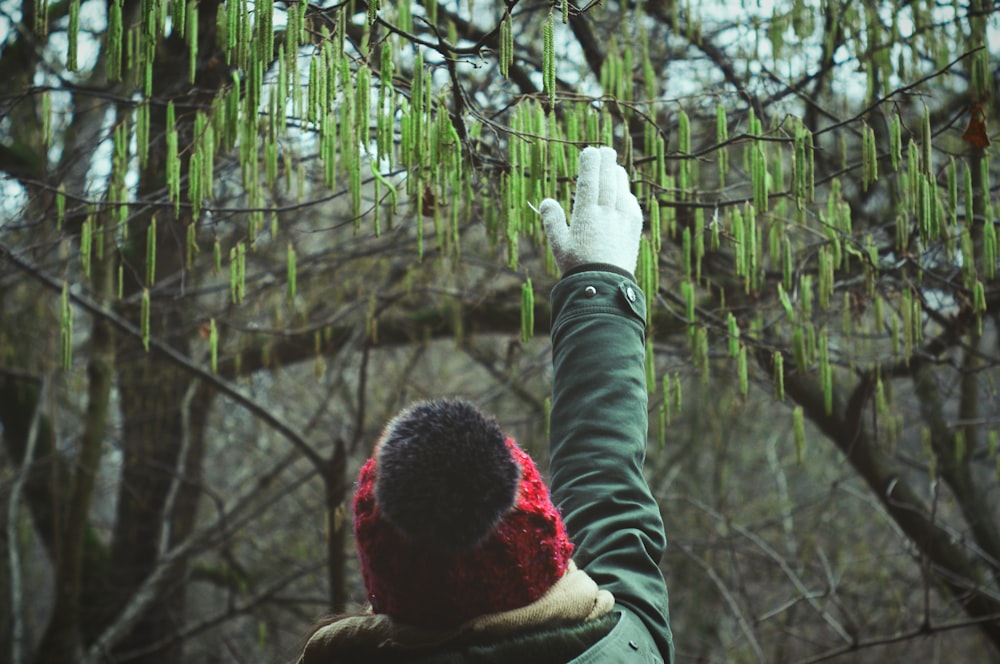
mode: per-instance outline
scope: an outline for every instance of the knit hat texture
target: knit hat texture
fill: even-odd
[[[565,573],[573,548],[558,512],[532,459],[510,438],[505,436],[497,422],[466,401],[442,399],[415,403],[389,421],[372,456],[361,468],[353,506],[355,539],[368,598],[375,613],[385,614],[402,623],[431,628],[451,628],[478,616],[517,608],[535,602]]]

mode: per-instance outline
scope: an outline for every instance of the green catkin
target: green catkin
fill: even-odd
[[[108,55],[106,67],[106,76],[111,83],[121,81],[123,21],[122,13],[123,5],[123,0],[112,0],[108,12],[108,22],[107,35]]]
[[[175,112],[173,101],[169,101],[167,106],[166,115],[166,180],[169,198],[175,203],[175,207],[179,212],[180,194],[180,161],[178,153],[178,135],[176,127]]]
[[[198,38],[199,34],[198,25],[198,4],[193,0],[187,4],[187,18],[188,30],[187,34],[189,65],[189,71],[188,73],[189,83],[194,83],[196,76],[198,57]]]
[[[691,160],[687,158],[691,151],[690,121],[688,116],[682,108],[678,115],[678,149],[681,155],[678,165],[678,187],[680,190],[680,196],[682,200],[687,199],[688,189],[693,183],[691,181]]]
[[[81,228],[80,245],[80,255],[81,265],[84,273],[88,278],[91,273],[92,239],[92,228],[93,218],[89,216],[84,221]]]
[[[784,364],[783,354],[779,351],[773,352],[773,371],[774,393],[774,397],[776,401],[783,401],[785,397],[784,390]]]
[[[639,265],[639,274],[641,278],[640,287],[644,291],[646,298],[647,312],[652,311],[652,307],[658,290],[658,264],[657,255],[652,246],[651,242],[643,236],[640,240]]]
[[[869,172],[870,182],[875,182],[879,180],[878,163],[878,156],[877,143],[874,130],[872,127],[866,125],[865,131],[868,137],[868,152]]]
[[[522,286],[521,299],[521,338],[522,342],[526,342],[532,338],[534,333],[534,300],[532,283],[529,277]]]
[[[807,168],[806,182],[807,186],[806,197],[807,202],[815,200],[815,152],[812,133],[807,129],[805,129],[806,170]]]
[[[197,219],[200,214],[201,190],[201,177],[203,173],[203,169],[201,164],[202,158],[202,153],[197,149],[192,153],[189,163],[188,199],[192,207],[192,216]]]
[[[393,92],[392,79],[394,72],[394,62],[392,56],[394,50],[392,42],[388,40],[383,44],[381,55],[379,101],[376,117],[377,126],[376,145],[379,158],[388,161],[388,167],[392,168],[393,144]]]
[[[723,218],[724,212],[721,212],[717,207],[713,212],[713,217],[709,224],[711,232],[710,245],[712,251],[718,251],[721,246],[721,233],[724,223]]]
[[[513,41],[511,27],[512,17],[507,13],[500,22],[499,31],[499,57],[498,62],[501,75],[506,79],[509,75],[509,69],[513,59]]]
[[[57,215],[56,224],[57,230],[61,230],[65,217],[65,187],[63,183],[60,183],[57,189],[55,200]]]
[[[673,408],[675,412],[680,413],[683,405],[683,398],[682,385],[679,373],[674,375],[673,384],[673,396],[672,400],[673,404]]]
[[[186,233],[185,254],[185,263],[188,270],[192,269],[194,257],[200,251],[197,242],[197,230],[195,222],[192,222],[187,225]]]
[[[985,294],[985,288],[982,282],[977,280],[973,286],[973,309],[976,316],[978,334],[982,336],[982,314],[987,312],[987,304]]]
[[[47,92],[41,93],[42,105],[41,113],[42,119],[42,143],[47,147],[52,144],[52,96]]]
[[[972,212],[975,208],[975,203],[971,169],[967,162],[963,171],[964,202],[966,219],[966,224],[971,223]]]
[[[210,367],[213,374],[217,373],[218,363],[218,330],[214,318],[211,318],[209,324],[209,337],[210,359]]]
[[[813,295],[812,288],[812,275],[807,274],[802,276],[800,283],[800,304],[803,318],[807,320],[812,318],[812,299]]]
[[[141,336],[144,349],[147,353],[149,349],[150,331],[150,294],[148,288],[144,288],[141,296],[140,319]]]
[[[739,387],[741,396],[747,397],[749,385],[747,347],[742,345],[741,345],[739,349],[737,361],[738,361],[738,367]]]
[[[948,215],[947,216],[948,222],[947,227],[954,228],[957,224],[958,202],[958,172],[956,163],[954,157],[950,157],[947,172]]]
[[[898,171],[900,163],[902,159],[902,125],[900,117],[898,113],[894,113],[892,119],[890,127],[890,158],[893,171]]]
[[[681,283],[682,297],[684,297],[686,309],[686,317],[689,328],[689,333],[693,331],[693,327],[696,321],[695,294],[693,284],[689,281],[685,281]]]
[[[34,0],[34,5],[33,9],[35,14],[33,29],[36,36],[44,38],[48,35],[49,17],[49,0]]]
[[[651,248],[655,254],[659,255],[662,246],[661,223],[660,209],[659,205],[654,203],[649,207],[650,231],[650,236]]]
[[[995,277],[998,254],[997,253],[997,238],[995,226],[990,220],[983,227],[983,256],[982,261],[983,275],[985,279],[991,280]]]
[[[287,268],[287,300],[294,305],[296,299],[297,283],[297,255],[294,247],[290,241],[287,246],[287,258],[286,262]]]
[[[870,127],[865,123],[862,127],[862,186],[863,190],[867,191],[874,180],[873,174],[874,168],[874,134]]]
[[[556,74],[555,69],[554,26],[554,20],[553,13],[550,11],[546,20],[543,26],[543,89],[548,98],[550,105],[555,105]]]
[[[901,305],[901,313],[903,328],[902,332],[904,353],[907,358],[911,357],[915,341],[914,320],[912,314],[913,304],[912,292],[908,289],[902,290]]]
[[[876,412],[881,419],[885,419],[889,416],[888,405],[888,397],[886,391],[884,382],[882,380],[881,375],[878,375],[876,379],[875,392],[875,404]]]
[[[746,248],[744,253],[745,261],[745,289],[748,294],[756,287],[758,264],[758,245],[757,241],[758,231],[756,220],[756,214],[760,209],[747,203],[743,218],[745,226],[743,237]]]
[[[250,52],[253,41],[253,36],[252,25],[250,19],[250,3],[240,3],[242,6],[239,16],[239,22],[237,38],[237,58],[236,62],[238,70],[248,70],[251,61]]]
[[[64,282],[61,296],[60,321],[60,329],[61,365],[63,369],[68,371],[71,367],[72,361],[73,339],[73,313],[69,295],[69,282]]]
[[[916,201],[917,223],[919,237],[926,240],[930,238],[931,214],[931,206],[929,186],[926,175],[922,173],[917,174],[918,181]]]
[[[933,177],[932,146],[932,137],[930,113],[929,107],[925,106],[922,125],[922,146],[923,150],[922,159],[923,172],[929,177]]]
[[[805,205],[807,186],[807,160],[805,142],[806,132],[801,123],[796,126],[792,166],[793,191],[797,210],[801,211]]]
[[[740,329],[735,316],[730,312],[727,319],[728,331],[728,350],[730,357],[735,358],[738,354],[741,346],[740,339]]]
[[[728,125],[725,106],[720,103],[716,106],[717,135],[716,137],[719,147],[717,151],[717,157],[719,184],[720,189],[725,187],[725,181],[729,168],[729,151],[724,145],[728,140]]]
[[[155,262],[156,258],[156,228],[157,222],[155,214],[151,219],[149,226],[147,227],[146,248],[146,283],[147,287],[152,287],[155,282],[156,266]]]
[[[236,248],[234,247],[230,249],[229,258],[229,281],[231,296],[231,302],[235,304],[238,303],[238,268]]]
[[[900,316],[892,315],[889,320],[890,326],[890,336],[892,344],[892,349],[893,357],[898,360],[902,351],[901,350],[900,343],[901,333],[899,328],[900,324]]]
[[[765,213],[768,209],[768,174],[767,159],[763,142],[755,141],[751,146],[751,176],[753,195],[753,205],[758,213]]]
[[[779,282],[777,286],[777,290],[779,297],[779,299],[785,311],[788,322],[794,322],[794,310],[790,299],[781,282]]]
[[[768,251],[767,256],[776,262],[780,261],[785,224],[774,222],[769,225],[767,244]]]
[[[397,26],[403,31],[408,32],[412,32],[413,27],[412,12],[412,7],[410,3],[405,2],[401,2],[396,4],[397,16]]]
[[[237,256],[238,278],[237,286],[238,292],[238,300],[241,304],[245,298],[246,280],[246,244],[240,241],[237,245]]]
[[[672,417],[671,398],[671,381],[669,373],[665,372],[662,379],[661,394],[662,400],[660,406],[661,413],[664,413],[664,423],[668,426],[671,422]]]
[[[184,0],[170,0],[169,5],[169,12],[172,23],[172,30],[178,36],[182,38],[186,36],[186,13],[184,9]]]
[[[820,336],[818,345],[820,380],[824,396],[824,404],[826,415],[832,414],[833,408],[833,369],[830,362],[829,351],[829,343],[827,330],[825,328],[820,331]]]
[[[918,147],[912,138],[907,144],[906,167],[906,181],[909,185],[907,192],[908,210],[912,212],[916,211],[918,204],[919,196],[920,152]]]
[[[795,362],[797,372],[801,374],[805,374],[808,364],[805,340],[805,332],[803,326],[800,325],[793,330],[792,335],[792,340],[793,358]]]
[[[695,355],[698,360],[700,373],[704,384],[707,384],[711,376],[710,369],[710,358],[708,334],[708,329],[701,327],[696,332],[696,351]]]
[[[827,246],[821,246],[818,255],[818,304],[821,310],[826,310],[829,308],[830,298],[834,290],[833,269],[834,263],[830,256],[830,251]]]
[[[334,187],[336,176],[336,152],[338,139],[336,129],[337,119],[331,112],[324,115],[320,125],[320,150],[321,158],[324,168],[324,181],[327,187]]]
[[[732,242],[735,254],[734,259],[734,264],[735,276],[740,277],[745,277],[747,266],[746,254],[747,244],[744,237],[745,231],[742,214],[738,208],[733,211],[732,236]]]
[[[705,254],[704,241],[705,231],[704,212],[704,208],[697,208],[694,213],[694,218],[695,230],[693,239],[694,241],[693,249],[695,262],[694,267],[696,281],[701,281],[701,272],[702,260]]]
[[[960,239],[962,256],[962,262],[963,284],[967,289],[976,279],[975,256],[975,250],[972,237],[967,225],[962,227]]]
[[[309,67],[308,82],[307,84],[308,88],[306,98],[306,119],[313,123],[317,122],[317,114],[321,106],[321,103],[318,98],[320,87],[319,82],[320,72],[319,58],[315,54],[310,58]]]
[[[67,32],[67,69],[72,72],[77,71],[79,67],[78,62],[78,47],[79,25],[80,0],[71,0],[69,7],[69,22]]]
[[[802,406],[798,406],[793,409],[793,421],[794,439],[796,450],[797,462],[801,464],[804,460],[805,440],[804,411]]]

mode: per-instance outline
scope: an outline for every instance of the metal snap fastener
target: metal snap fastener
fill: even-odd
[[[639,648],[638,644],[633,640],[629,640],[628,645],[634,650],[638,650]]]
[[[594,297],[597,293],[597,289],[593,286],[587,286],[584,290],[584,294],[588,297]]]
[[[626,292],[626,296],[630,302],[635,302],[636,296],[634,289],[631,287],[627,287]]]

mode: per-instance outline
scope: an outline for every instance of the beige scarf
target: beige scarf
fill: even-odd
[[[581,623],[598,618],[610,612],[614,605],[614,598],[610,592],[599,588],[593,580],[571,561],[564,576],[536,602],[513,610],[479,616],[452,629],[444,630],[428,629],[397,623],[383,613],[346,617],[321,628],[309,639],[298,664],[309,664],[323,661],[340,646],[349,644],[353,647],[383,647],[412,648],[442,645],[459,637],[486,638],[507,635],[557,622],[570,622]]]

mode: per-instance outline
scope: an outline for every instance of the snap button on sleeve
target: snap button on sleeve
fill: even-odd
[[[597,295],[597,289],[593,286],[586,286],[584,290],[585,296],[589,298]]]
[[[636,294],[633,288],[629,287],[626,290],[626,296],[630,302],[635,302],[636,298]]]

